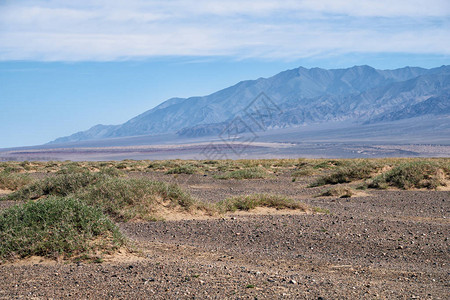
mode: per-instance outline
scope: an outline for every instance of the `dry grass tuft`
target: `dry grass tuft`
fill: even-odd
[[[348,187],[341,186],[337,186],[329,189],[318,195],[321,196],[334,197],[345,198],[349,198],[356,194],[356,193],[352,188]]]

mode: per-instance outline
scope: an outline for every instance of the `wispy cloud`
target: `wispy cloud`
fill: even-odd
[[[425,2],[416,0],[379,1],[345,0],[307,0],[303,1],[233,0],[224,1],[208,0],[189,1],[185,0],[148,1],[142,0],[110,1],[106,0],[84,1],[53,0],[47,1],[7,1],[0,5],[0,60],[81,61],[87,60],[102,61],[158,56],[230,56],[238,58],[255,57],[292,59],[327,55],[339,53],[370,52],[390,52],[423,53],[450,55],[450,3],[446,0],[429,0]]]

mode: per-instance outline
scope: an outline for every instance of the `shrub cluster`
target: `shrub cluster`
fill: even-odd
[[[160,219],[164,217],[158,214],[158,210],[163,206],[167,208],[177,208],[188,211],[194,209],[207,209],[202,204],[180,189],[177,185],[154,181],[142,178],[138,179],[126,178],[107,178],[74,195],[89,204],[100,208],[108,215],[119,221],[126,221],[136,218],[150,220]]]
[[[15,190],[17,190],[22,187],[32,182],[32,180],[29,176],[25,174],[21,174],[13,173],[7,171],[3,171],[1,172],[0,173],[0,189]]]
[[[368,182],[368,187],[373,188],[385,189],[389,186],[397,187],[402,189],[419,188],[435,189],[440,186],[444,186],[446,174],[445,169],[437,163],[430,161],[418,161],[414,162],[404,163],[395,167],[389,171],[378,176]]]
[[[261,179],[269,177],[269,176],[266,169],[262,167],[253,167],[251,168],[246,168],[228,172],[225,173],[220,175],[216,175],[215,178],[220,179]]]
[[[195,200],[177,186],[145,179],[120,178],[111,176],[101,172],[94,173],[84,172],[67,173],[63,172],[25,186],[5,198],[12,200],[21,200],[26,201],[23,205],[12,207],[0,213],[0,260],[4,260],[33,255],[52,257],[63,255],[67,257],[87,255],[96,251],[111,251],[124,244],[124,240],[109,217],[119,221],[126,221],[134,218],[151,219],[162,218],[158,214],[161,207],[183,209],[187,211],[193,209],[209,209],[209,207]]]
[[[267,207],[279,209],[298,209],[306,211],[307,209],[306,205],[281,195],[263,194],[250,194],[252,195],[240,196],[234,197],[226,199],[216,204],[221,212],[233,212],[237,210],[243,210],[247,211],[253,209],[257,207]]]
[[[319,177],[311,186],[320,186],[328,184],[333,184],[348,183],[356,180],[367,179],[369,178],[380,169],[380,165],[372,161],[365,160],[361,161],[357,161],[349,163],[341,167],[339,167],[330,174]]]
[[[76,192],[107,177],[100,173],[79,172],[81,173],[64,173],[54,176],[47,177],[43,180],[37,181],[29,185],[25,186],[16,192],[10,194],[7,198],[10,200],[24,200],[37,199],[41,197],[50,195],[59,196],[66,196]]]
[[[98,251],[112,251],[123,245],[125,241],[115,225],[99,210],[73,198],[50,197],[35,202],[31,201],[21,205],[17,205],[0,212],[0,260],[5,260],[25,257],[33,255],[48,257],[56,257],[60,256],[71,257],[87,253],[94,254]]]
[[[165,173],[168,174],[193,174],[197,172],[197,168],[195,166],[189,165],[185,165],[181,166],[178,166],[170,169]]]

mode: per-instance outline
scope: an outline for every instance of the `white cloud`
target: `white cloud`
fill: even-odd
[[[111,1],[106,0],[84,1],[53,0],[49,1],[8,1],[0,6],[0,60],[82,61],[87,60],[102,61],[167,55],[184,56],[216,56],[286,58],[291,59],[336,53],[371,52],[392,52],[450,54],[450,1],[437,0],[421,1],[416,0],[400,1],[315,0],[293,1],[244,0],[212,1],[201,0],[193,1],[182,0],[150,1],[139,0]]]

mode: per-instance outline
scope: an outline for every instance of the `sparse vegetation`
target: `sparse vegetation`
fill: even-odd
[[[165,215],[161,215],[161,209],[165,208],[174,210],[178,209],[186,211],[199,210],[209,211],[208,205],[199,202],[185,192],[180,189],[177,185],[154,181],[143,178],[138,179],[122,178],[106,178],[84,190],[73,195],[89,204],[100,208],[107,214],[117,220],[126,221],[137,218],[147,220],[163,219]]]
[[[197,200],[176,184],[165,183],[164,179],[175,180],[176,174],[209,174],[218,179],[267,179],[279,175],[280,180],[293,180],[302,176],[312,176],[314,181],[311,186],[333,185],[358,181],[352,187],[380,189],[394,187],[404,189],[422,188],[435,189],[448,183],[450,172],[450,159],[395,159],[384,159],[330,160],[324,159],[214,160],[197,161],[189,160],[98,162],[0,162],[0,189],[15,190],[1,199],[24,201],[22,205],[7,209],[0,213],[0,261],[34,255],[53,257],[59,256],[83,258],[95,258],[96,263],[103,261],[96,253],[103,251],[112,251],[125,243],[112,221],[149,220],[160,220],[173,213],[192,214],[199,213],[212,215],[230,213],[241,210],[247,211],[260,207],[330,213],[327,209],[308,206],[285,196],[270,194],[253,194],[231,197],[215,204]],[[350,197],[357,193],[350,186],[338,185],[321,192],[319,196]],[[158,181],[151,180],[135,172],[158,172]],[[303,180],[295,185],[305,184]]]
[[[0,260],[8,260],[36,255],[36,256],[53,257],[63,256],[67,258],[82,255],[89,255],[98,252],[112,251],[126,243],[117,228],[101,211],[72,198],[60,198],[52,197],[34,202],[30,202],[12,207],[0,213]]]
[[[240,169],[223,174],[219,175],[216,175],[215,178],[220,179],[260,179],[269,177],[267,170],[261,167],[251,167],[253,168],[248,168]]]
[[[403,189],[420,188],[436,189],[437,187],[446,185],[445,180],[448,175],[448,170],[446,165],[440,165],[439,163],[431,161],[416,161],[405,163],[395,167],[387,172],[375,177],[367,183],[369,188],[375,188],[384,189],[391,186]]]
[[[37,181],[29,185],[23,187],[19,190],[7,196],[8,200],[24,200],[37,199],[41,197],[50,195],[59,196],[66,196],[92,184],[104,178],[104,174],[84,172],[82,173],[64,174],[48,177],[43,180]]]
[[[102,174],[113,177],[118,177],[125,176],[125,172],[122,171],[118,169],[111,167],[102,167],[99,172]]]
[[[70,164],[62,166],[57,172],[56,170],[56,174],[65,174],[84,173],[89,172],[89,169],[85,168],[87,167],[82,167],[80,164],[76,163],[70,163]]]
[[[189,165],[186,165],[182,166],[178,166],[170,169],[165,173],[168,174],[193,174],[197,172],[197,168],[195,166]]]
[[[27,200],[50,196],[70,196],[81,200],[90,205],[97,207],[109,215],[117,220],[126,221],[134,218],[138,218],[150,220],[163,219],[163,216],[157,214],[159,209],[164,208],[174,209],[177,208],[187,211],[195,209],[209,210],[208,205],[198,202],[188,194],[181,190],[177,185],[164,183],[143,178],[138,179],[128,178],[118,178],[106,175],[102,173],[77,173],[73,174],[62,174],[46,178],[46,179],[24,187],[16,192],[6,196],[11,200]]]
[[[11,173],[6,171],[2,171],[4,172],[0,172],[0,189],[15,190],[16,190],[32,182],[32,180],[28,175],[24,174]]]
[[[279,209],[298,209],[306,211],[307,207],[305,204],[298,202],[284,196],[269,194],[250,194],[252,195],[240,196],[234,197],[226,199],[222,201],[217,204],[219,211],[224,212],[233,212],[237,210],[243,210],[247,211],[253,209],[257,207],[267,207]]]
[[[306,168],[297,170],[293,172],[291,176],[294,178],[302,177],[306,176],[310,176],[314,174],[315,172],[313,168],[308,167]]]
[[[312,187],[325,185],[328,184],[333,184],[348,183],[357,180],[365,179],[369,178],[380,169],[380,165],[376,161],[362,160],[356,160],[339,167],[330,174],[319,177],[315,182],[311,184]]]

